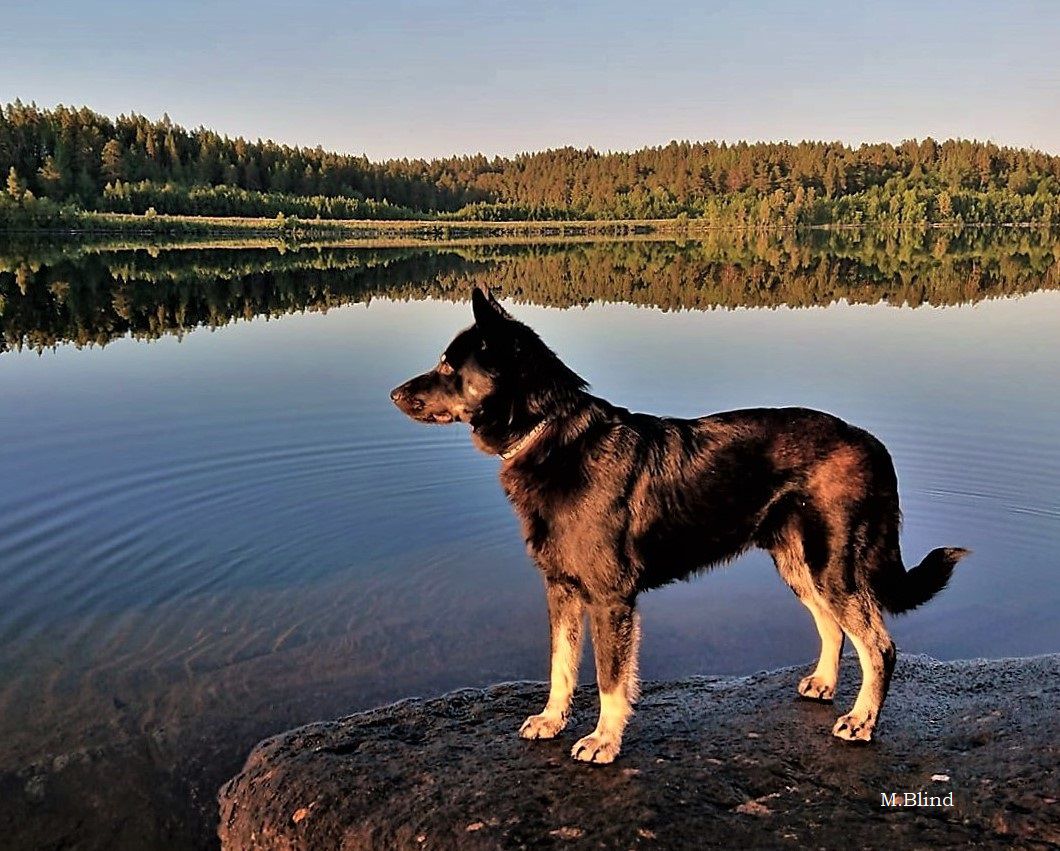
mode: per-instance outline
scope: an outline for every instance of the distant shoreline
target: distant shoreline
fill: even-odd
[[[0,107],[0,229],[42,228],[91,232],[121,230],[151,233],[159,229],[359,233],[415,231],[477,233],[597,232],[623,234],[643,230],[697,233],[720,226],[760,231],[833,225],[927,227],[938,223],[1060,225],[1060,155],[969,140],[909,140],[852,146],[833,142],[677,142],[625,152],[599,152],[570,146],[506,157],[464,156],[371,162],[366,157],[224,136],[203,126],[192,129],[134,114],[111,118],[84,107],[43,109],[17,101]]]
[[[653,235],[677,236],[719,232],[777,233],[786,232],[880,230],[897,232],[914,230],[1056,229],[1058,225],[1035,222],[1008,222],[986,223],[943,222],[904,226],[891,223],[741,226],[694,218],[500,221],[417,219],[384,220],[362,219],[307,219],[292,217],[230,217],[78,212],[70,214],[70,223],[37,227],[0,227],[0,236],[33,237],[41,236],[88,237],[99,235],[158,236],[188,235],[211,236],[270,236],[293,240],[333,238],[373,240],[391,238],[431,242],[470,238],[582,237],[591,236],[619,238]]]

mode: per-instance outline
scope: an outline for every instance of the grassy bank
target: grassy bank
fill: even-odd
[[[427,219],[399,220],[304,219],[293,217],[224,217],[63,211],[44,223],[29,221],[3,228],[0,233],[15,234],[66,234],[81,235],[104,234],[155,235],[252,236],[320,239],[404,238],[431,240],[461,238],[548,236],[622,236],[656,233],[677,233],[709,230],[713,227],[706,221],[689,219],[601,220],[563,221],[456,221]]]
[[[684,217],[656,219],[521,221],[463,221],[428,219],[385,220],[307,219],[292,217],[227,217],[94,212],[63,209],[44,219],[28,219],[0,227],[0,234],[11,237],[56,235],[63,236],[125,235],[130,236],[245,238],[255,237],[301,241],[322,240],[335,241],[388,239],[408,242],[471,239],[519,239],[549,237],[626,237],[642,235],[667,235],[698,234],[717,230],[789,231],[797,228],[775,224],[746,227],[722,226],[710,220]],[[981,225],[943,222],[919,225],[919,229],[995,227],[1018,228],[1040,228],[1049,226],[1033,222],[1010,222]],[[836,225],[801,226],[799,230],[835,230],[858,229],[862,226]],[[898,226],[887,224],[879,227],[896,230]]]

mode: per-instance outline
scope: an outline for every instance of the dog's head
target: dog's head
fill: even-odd
[[[390,395],[397,407],[414,420],[427,423],[465,422],[471,424],[476,444],[485,451],[494,453],[544,419],[569,409],[575,396],[587,385],[551,352],[530,328],[513,318],[490,293],[476,288],[471,295],[475,323],[459,333],[448,346],[435,367],[395,388]]]

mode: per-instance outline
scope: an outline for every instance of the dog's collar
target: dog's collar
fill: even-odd
[[[540,422],[522,437],[512,444],[506,449],[499,453],[502,460],[506,461],[510,460],[523,451],[536,440],[536,439],[551,422],[551,418],[546,418]]]

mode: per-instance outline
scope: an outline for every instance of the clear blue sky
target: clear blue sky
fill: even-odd
[[[108,115],[134,111],[227,133],[386,157],[475,152],[507,154],[568,144],[616,151],[678,139],[894,141],[921,136],[979,138],[1060,153],[1060,2],[832,2],[517,2],[271,2],[236,0],[201,2],[20,2],[0,1],[0,99],[87,105]]]

